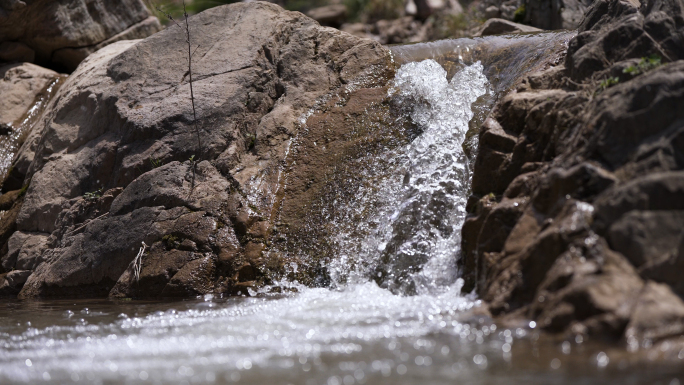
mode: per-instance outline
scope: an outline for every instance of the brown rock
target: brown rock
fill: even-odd
[[[489,18],[478,30],[475,34],[475,36],[484,36],[515,33],[536,32],[542,31],[541,29],[509,21],[504,19],[494,18]]]
[[[648,282],[639,296],[626,332],[628,342],[635,343],[638,345],[649,341],[653,342],[670,337],[675,337],[684,334],[684,303],[680,298],[673,294],[667,285],[659,284],[652,282]]]
[[[0,274],[0,298],[5,297],[15,297],[19,292],[26,281],[32,272],[30,271],[15,270],[4,274]]]
[[[35,52],[35,63],[50,67],[61,67],[71,72],[89,54],[108,44],[119,40],[143,38],[159,31],[161,27],[157,19],[151,17],[142,0],[126,0],[114,3],[101,0],[92,1],[76,0],[57,2],[49,0],[39,0],[26,3],[21,1],[12,1],[13,5],[0,7],[0,42],[13,42],[20,43]]]
[[[681,108],[676,107],[682,98],[684,68],[680,62],[652,66],[628,75],[622,71],[643,62],[642,56],[658,55],[663,63],[681,58],[684,46],[670,36],[679,36],[684,25],[678,21],[684,6],[679,2],[645,1],[641,6],[634,1],[598,0],[591,7],[569,47],[565,65],[528,76],[513,92],[498,101],[480,134],[480,150],[475,163],[472,192],[489,206],[471,204],[463,233],[463,245],[469,277],[475,268],[479,278],[477,287],[483,299],[491,302],[490,310],[499,316],[532,318],[548,331],[571,334],[586,333],[599,338],[626,339],[630,346],[642,344],[646,340],[661,340],[684,334],[682,326],[681,272],[684,267],[684,219],[682,215],[684,158],[680,157],[684,135]],[[502,246],[495,236],[493,242],[473,241],[473,234],[484,232],[485,218],[506,205],[510,198],[529,200],[522,214],[512,222],[488,221],[487,234],[509,234]],[[617,85],[607,88],[596,84],[609,76],[621,77]]]
[[[26,45],[22,43],[16,42],[2,42],[0,45],[0,62],[12,63],[19,62],[34,62],[35,58],[35,52],[31,48]]]
[[[312,109],[319,98],[344,91],[348,84],[358,88],[383,86],[392,74],[390,53],[378,44],[323,27],[299,13],[284,10],[272,4],[255,2],[213,8],[190,18],[194,44],[199,45],[193,65],[194,93],[201,147],[197,140],[184,64],[173,47],[182,47],[185,39],[181,29],[170,28],[145,40],[113,43],[85,59],[60,90],[48,114],[35,129],[39,136],[29,138],[14,164],[28,164],[25,180],[32,180],[17,224],[22,231],[50,235],[42,262],[22,290],[21,297],[76,296],[121,296],[191,295],[232,290],[232,279],[245,262],[253,263],[256,284],[264,283],[264,271],[280,269],[277,253],[262,256],[281,196],[282,168],[292,140],[302,125],[301,117]],[[144,241],[149,247],[143,258],[142,278],[137,282],[131,279],[131,264]],[[175,255],[166,261],[161,250],[167,250]],[[188,253],[202,256],[188,261]]]

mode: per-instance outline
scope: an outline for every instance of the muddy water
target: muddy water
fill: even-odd
[[[469,192],[471,154],[464,145],[474,120],[481,119],[498,95],[514,83],[512,72],[533,68],[551,59],[570,36],[558,33],[518,38],[467,39],[393,48],[397,59],[404,61],[387,94],[420,130],[413,140],[376,156],[375,164],[382,164],[383,172],[360,166],[356,172],[374,183],[360,185],[330,220],[338,229],[327,241],[337,249],[325,267],[330,277],[330,288],[310,288],[291,281],[275,282],[289,294],[269,294],[269,287],[245,297],[224,299],[210,296],[181,302],[99,301],[2,302],[0,316],[0,383],[175,384],[431,384],[684,384],[684,349],[627,354],[623,346],[583,340],[579,335],[557,340],[539,333],[533,322],[510,325],[494,324],[475,295],[461,292],[462,283],[456,263],[459,257],[460,229],[465,214],[464,205]],[[500,51],[515,58],[505,61],[491,59]],[[464,57],[463,51],[478,54]],[[358,164],[373,165],[368,159]]]

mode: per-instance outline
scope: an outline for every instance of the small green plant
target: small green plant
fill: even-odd
[[[167,247],[172,249],[174,248],[178,248],[182,241],[179,237],[172,235],[168,234],[162,237],[162,241]]]
[[[152,12],[157,11],[155,15],[159,18],[162,24],[167,24],[171,22],[169,19],[165,20],[164,17],[167,13],[174,17],[178,18],[183,16],[183,7],[175,0],[144,0],[145,4]],[[190,15],[198,13],[210,8],[231,3],[237,2],[237,0],[194,0],[187,3],[187,11]],[[156,8],[164,9],[164,11],[157,10]]]
[[[22,186],[22,187],[19,192],[18,197],[19,198],[25,195],[29,187],[30,182]]]
[[[349,13],[349,20],[353,21],[372,22],[385,19],[389,20],[398,18],[399,17],[404,4],[402,0],[344,0],[344,3]]]
[[[632,65],[624,69],[623,73],[631,75],[636,76],[640,74],[645,73],[662,65],[662,58],[657,55],[652,55],[648,57],[642,57],[637,65]]]
[[[599,83],[599,92],[611,87],[619,83],[620,81],[619,77],[610,77],[606,79],[605,79]]]
[[[150,164],[153,169],[156,168],[157,168],[163,165],[163,163],[161,160],[161,159],[150,157],[149,160]]]
[[[521,23],[524,21],[526,14],[526,9],[524,4],[515,10],[514,15],[513,21],[517,23]]]
[[[428,22],[432,21],[433,29],[434,29],[433,36],[436,39],[440,39],[449,38],[457,36],[458,32],[468,29],[469,23],[466,15],[462,13],[457,15],[445,13],[443,14],[439,13],[431,16]]]
[[[256,143],[256,136],[254,135],[248,135],[247,140],[247,149],[250,150],[254,148]]]
[[[103,188],[101,186],[101,188],[95,191],[90,192],[86,192],[83,196],[85,200],[90,201],[96,200],[100,198],[101,197],[103,192]]]

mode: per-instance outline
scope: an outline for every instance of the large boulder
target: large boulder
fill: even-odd
[[[3,260],[11,270],[21,261],[24,269],[34,268],[19,297],[78,296],[180,296],[209,293],[245,293],[284,265],[276,253],[267,253],[274,224],[282,207],[283,166],[291,146],[311,110],[338,93],[348,94],[383,85],[393,76],[390,52],[377,43],[322,26],[300,13],[286,11],[271,3],[251,2],[213,8],[190,18],[191,42],[194,52],[192,69],[195,112],[191,104],[184,30],[169,28],[144,40],[113,43],[84,60],[59,91],[53,106],[24,144],[14,164],[27,164],[24,179],[29,186],[16,221],[17,230],[9,240]]]
[[[538,28],[546,30],[554,30],[567,29],[572,30],[577,29],[583,19],[584,15],[595,0],[484,0],[479,5],[479,9],[486,19],[499,18],[526,24]]]
[[[466,290],[475,287],[497,316],[534,319],[544,330],[622,340],[635,347],[682,334],[684,321],[684,288],[679,278],[684,270],[684,123],[681,105],[684,95],[684,3],[678,0],[663,1],[599,0],[588,10],[576,37],[570,41],[565,63],[528,76],[516,89],[497,103],[480,133],[480,148],[474,168],[473,193],[468,208],[470,214],[463,227],[463,266],[466,272]]]
[[[160,30],[161,26],[156,18],[150,14],[142,0],[107,1],[103,0],[88,1],[84,0],[25,0],[5,0],[0,3],[0,61],[31,61],[44,66],[71,71],[88,55],[107,45],[120,40],[144,38]]]

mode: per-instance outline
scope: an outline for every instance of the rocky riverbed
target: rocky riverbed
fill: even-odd
[[[542,16],[543,2],[527,1],[526,21],[542,28],[578,28],[576,32],[459,40],[391,50],[377,41],[321,25],[305,15],[265,2],[238,3],[210,9],[190,18],[193,71],[188,73],[185,31],[174,26],[162,30],[140,2],[131,2],[130,19],[100,18],[94,31],[56,19],[60,31],[74,41],[46,42],[36,28],[12,36],[0,28],[0,40],[13,46],[13,60],[29,61],[72,73],[67,76],[26,62],[0,67],[0,134],[5,145],[0,211],[0,295],[9,298],[184,298],[202,296],[270,295],[310,287],[332,287],[369,279],[399,295],[442,295],[444,291],[474,292],[481,300],[476,311],[502,325],[531,325],[560,338],[617,341],[630,350],[666,345],[678,353],[684,331],[684,286],[678,276],[684,269],[684,19],[683,1],[596,0],[563,8],[562,18],[547,26],[529,21]],[[42,1],[0,3],[0,19],[31,15],[43,5]],[[490,5],[509,14],[509,3]]]

